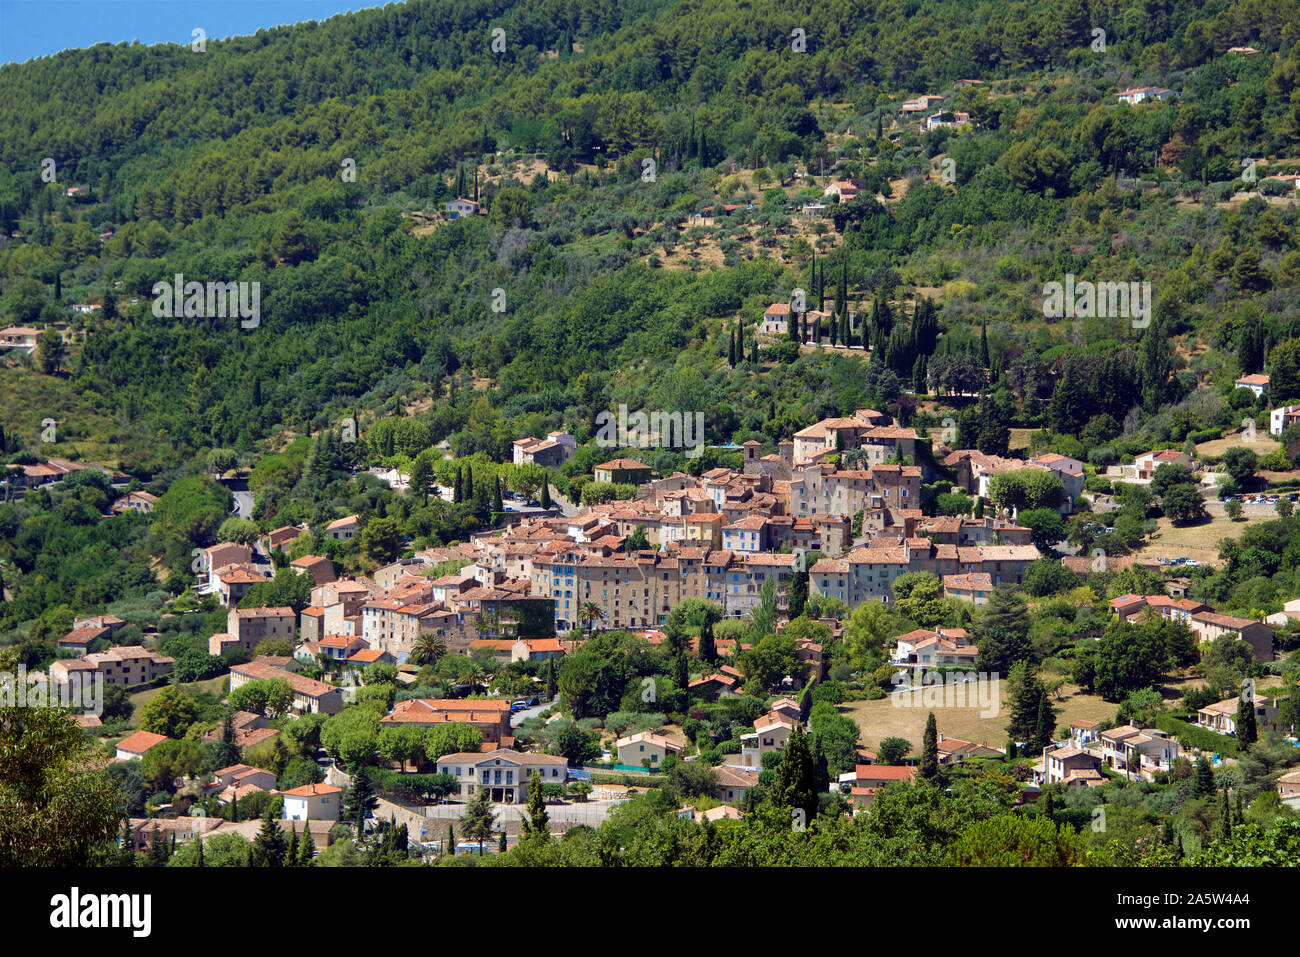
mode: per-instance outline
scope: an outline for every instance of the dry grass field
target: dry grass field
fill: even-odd
[[[1134,553],[1140,558],[1151,559],[1184,557],[1216,566],[1220,564],[1218,543],[1225,538],[1236,540],[1249,525],[1277,519],[1271,511],[1268,515],[1250,516],[1234,522],[1220,516],[1204,524],[1181,527],[1173,525],[1168,518],[1158,518],[1158,529],[1148,542]]]
[[[863,748],[874,751],[885,737],[897,736],[909,740],[919,752],[928,715],[934,711],[939,732],[945,736],[986,744],[1000,749],[1005,746],[1009,714],[1006,704],[1006,685],[1000,682],[998,713],[987,716],[980,707],[926,707],[918,692],[899,696],[898,700],[888,698],[872,701],[857,701],[840,706],[839,710],[856,721],[862,730],[860,743]],[[1079,693],[1074,686],[1065,685],[1062,696],[1053,700],[1053,706],[1059,710],[1056,720],[1058,727],[1079,719],[1098,721],[1113,720],[1118,706],[1104,701],[1100,697]]]

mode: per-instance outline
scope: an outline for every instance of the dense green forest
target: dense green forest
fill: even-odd
[[[362,559],[385,560],[409,545],[453,541],[480,523],[513,438],[565,427],[587,443],[599,412],[618,406],[704,412],[709,442],[776,442],[821,417],[877,406],[922,429],[940,424],[926,393],[959,411],[960,443],[999,452],[1009,427],[1036,429],[1036,445],[1107,464],[1151,447],[1213,436],[1267,410],[1231,389],[1236,375],[1270,369],[1277,401],[1300,394],[1300,236],[1295,203],[1275,202],[1300,145],[1300,6],[1298,2],[828,3],[801,10],[764,2],[410,3],[191,48],[108,44],[0,68],[0,309],[7,324],[69,325],[68,346],[6,357],[3,455],[14,464],[53,454],[101,461],[206,517],[196,522],[104,520],[133,571],[91,605],[156,588],[152,559],[182,578],[192,547],[213,542],[229,496],[206,477],[215,461],[251,467],[258,524],[325,520],[357,510],[395,522],[360,548]],[[102,491],[90,483],[4,507],[11,587],[21,579],[24,598],[5,617],[25,622],[54,607],[57,573],[39,573],[30,542],[59,539],[49,524],[86,522]],[[1143,330],[1122,319],[1045,320],[1040,288],[1066,274],[1154,284],[1154,323]],[[456,457],[477,460],[465,504],[413,503],[347,470],[359,464],[405,464],[444,441]],[[153,315],[152,286],[179,274],[192,280],[260,282],[261,323]],[[818,339],[844,342],[843,312],[865,313],[846,350],[754,341],[758,316],[798,286],[837,314]],[[903,99],[942,92],[975,126],[925,132],[899,116]],[[797,210],[834,177],[856,178],[865,188],[808,230]],[[1178,98],[1130,108],[1115,92],[1147,83],[1178,90]],[[442,203],[461,194],[482,200],[488,215],[443,222]],[[553,480],[569,495],[595,460],[589,447]],[[700,209],[727,200],[741,207],[713,228],[696,225]],[[662,450],[649,455],[656,469],[718,465]],[[1102,542],[1121,551],[1141,536],[1140,520]],[[34,441],[48,410],[57,409],[59,442]],[[1242,181],[1243,157],[1258,161],[1258,177]],[[351,419],[359,441],[338,441]],[[89,318],[71,306],[102,303]]]

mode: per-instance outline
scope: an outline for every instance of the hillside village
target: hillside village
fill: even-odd
[[[523,0],[497,15],[416,1],[214,43],[202,72],[182,48],[110,45],[0,69],[0,153],[0,739],[74,804],[50,814],[52,793],[0,771],[0,862],[57,866],[1233,866],[1300,861],[1300,58],[1289,11],[1174,1],[1128,12],[1145,26],[1089,47],[1089,6],[1018,4],[814,8],[808,56],[791,12],[760,3],[577,5],[561,14]],[[242,321],[201,301],[204,282],[265,305]],[[510,52],[485,56],[479,40],[503,21]],[[50,153],[59,179],[16,174]],[[69,94],[32,112],[32,89]]]
[[[48,682],[51,696],[95,681],[133,693],[122,738],[123,719],[78,718],[91,735],[107,735],[117,762],[136,762],[161,795],[130,823],[133,848],[228,835],[267,842],[248,819],[269,812],[296,838],[299,823],[321,851],[340,839],[352,855],[370,829],[404,826],[403,843],[415,856],[499,852],[522,839],[530,788],[542,786],[554,828],[597,823],[630,797],[663,789],[690,819],[716,821],[754,814],[793,735],[814,742],[821,773],[820,813],[868,813],[878,789],[941,768],[1003,766],[1015,777],[1015,802],[1034,802],[1054,787],[1096,789],[1116,780],[1166,783],[1189,762],[1232,768],[1242,715],[1237,698],[1164,690],[1150,701],[1170,722],[1099,709],[1094,689],[1040,680],[1028,720],[994,683],[994,713],[1006,706],[1032,733],[1006,736],[1005,713],[976,725],[969,741],[943,728],[950,710],[941,694],[955,676],[987,682],[994,651],[981,616],[1045,594],[1068,592],[1106,632],[1172,624],[1191,650],[1165,679],[1185,683],[1186,665],[1212,652],[1255,674],[1292,649],[1300,629],[1300,599],[1261,620],[1227,614],[1191,597],[1190,566],[1123,556],[1097,559],[1066,540],[1064,519],[1093,513],[1092,466],[1055,452],[1017,458],[943,447],[873,409],[804,427],[766,455],[756,440],[740,446],[738,466],[659,475],[629,454],[593,466],[600,480],[632,490],[628,498],[508,517],[457,546],[421,549],[360,575],[320,553],[286,557],[301,542],[351,542],[365,531],[365,515],[271,529],[248,545],[229,541],[200,550],[187,596],[224,616],[224,625],[206,638],[207,683],[173,685],[177,659],[158,651],[159,638],[117,643],[124,619],[107,613],[75,620],[47,671],[26,674],[32,689]],[[583,660],[597,646],[642,659],[648,698],[615,688],[612,699],[567,679],[566,659]],[[1255,698],[1253,731],[1295,736],[1295,678]],[[1176,449],[1138,455],[1115,479],[1141,488],[1202,466]],[[500,827],[482,847],[447,842],[474,803],[476,790],[489,793]],[[515,440],[515,465],[562,465],[577,451],[571,435]],[[37,495],[80,466],[55,461],[25,468],[15,489]],[[297,607],[248,600],[278,581],[281,568],[302,583]],[[904,737],[874,725],[872,713],[844,707],[875,700],[910,718]],[[185,688],[212,686],[228,717],[200,719]],[[118,497],[109,512],[151,514],[159,496],[137,490]],[[188,743],[199,730],[231,763],[211,770]],[[970,506],[958,514],[936,513],[935,482],[964,497]],[[1276,776],[1280,807],[1297,806],[1296,771]],[[1008,476],[1018,483],[1018,505],[1001,488]],[[880,645],[858,651],[871,627]]]

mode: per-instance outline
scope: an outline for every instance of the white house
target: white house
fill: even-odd
[[[342,788],[326,784],[310,784],[298,788],[283,792],[283,819],[293,821],[322,820],[338,821],[341,816]]]
[[[1300,422],[1300,405],[1289,405],[1270,410],[1270,421],[1269,430],[1271,435],[1280,436],[1287,426]]]
[[[1149,100],[1164,100],[1178,95],[1175,91],[1165,88],[1149,87],[1134,88],[1118,92],[1117,97],[1120,101],[1133,105]]]
[[[1242,376],[1235,381],[1235,388],[1244,388],[1249,390],[1258,398],[1262,397],[1268,386],[1270,377],[1265,374],[1252,374]]]

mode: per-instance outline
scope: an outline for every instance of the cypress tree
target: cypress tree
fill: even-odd
[[[200,833],[195,839],[197,846],[194,866],[200,868],[205,867],[204,848],[204,842]]]
[[[701,628],[699,647],[699,653],[702,659],[709,663],[713,663],[717,657],[717,652],[713,629],[713,622],[707,618]]]
[[[771,793],[774,806],[789,812],[796,810],[803,810],[805,823],[811,821],[816,814],[818,803],[815,778],[816,774],[811,752],[802,725],[797,725],[790,737],[778,763]]]
[[[464,500],[462,480],[463,480],[461,467],[457,466],[455,476],[453,491],[453,503],[460,503]]]
[[[1191,790],[1191,797],[1203,797],[1213,794],[1215,788],[1212,767],[1207,757],[1203,755],[1197,760],[1196,771]]]
[[[554,657],[547,659],[545,670],[545,686],[546,700],[549,701],[553,700],[557,692],[557,680]]]
[[[165,867],[169,858],[170,854],[166,840],[163,838],[157,822],[153,824],[148,846],[148,862],[150,867]]]
[[[1036,751],[1040,751],[1051,744],[1054,731],[1053,712],[1046,691],[1039,685],[1039,693],[1035,739]]]
[[[1244,823],[1244,814],[1242,794],[1240,789],[1237,789],[1236,797],[1235,822],[1239,824]]]
[[[1017,748],[1015,740],[1009,737],[1006,747],[1006,759],[1009,761],[1017,759]]]
[[[495,513],[500,514],[504,512],[502,497],[500,480],[499,476],[494,476],[494,488],[492,508]]]
[[[813,734],[812,754],[814,771],[815,790],[819,794],[826,793],[830,786],[830,776],[828,762],[820,735]]]
[[[542,485],[540,500],[540,504],[543,509],[551,509],[552,503],[549,488],[549,481],[544,478]]]
[[[982,323],[981,332],[981,360],[985,369],[991,369],[989,346],[987,334],[987,319]]]
[[[1224,841],[1231,839],[1232,829],[1232,814],[1229,799],[1228,789],[1225,788],[1222,793],[1222,798],[1220,810],[1220,820],[1221,836]]]
[[[684,652],[679,652],[674,659],[674,681],[677,686],[682,689],[686,688],[689,683],[689,672],[686,657]]]
[[[788,616],[792,620],[802,615],[808,596],[808,572],[804,570],[797,570],[791,581],[788,597]]]
[[[844,315],[847,315],[848,280],[847,273],[847,253],[845,253],[842,263],[842,267],[840,279],[836,295],[837,311]]]
[[[922,753],[918,771],[922,777],[928,780],[935,778],[939,774],[938,753],[938,742],[937,723],[934,715],[931,711],[928,716],[924,732]]]
[[[1253,701],[1248,701],[1243,697],[1239,697],[1235,721],[1237,738],[1245,750],[1257,740],[1258,734],[1255,710]]]
[[[303,836],[299,846],[299,858],[297,866],[302,867],[314,866],[314,859],[316,851],[314,840],[310,833],[309,826],[305,826]]]
[[[453,825],[449,821],[447,831],[447,842],[446,853],[455,854],[456,850],[456,843]]]
[[[286,849],[283,861],[283,867],[290,868],[298,866],[299,856],[298,836],[296,830],[296,822],[291,822],[291,833],[289,842]]]
[[[123,831],[120,839],[118,861],[119,866],[131,867],[136,866],[136,856],[134,848],[134,840],[129,820],[124,820]]]
[[[503,827],[500,833],[498,848],[498,853],[505,853],[507,850],[507,837],[506,832]]]

